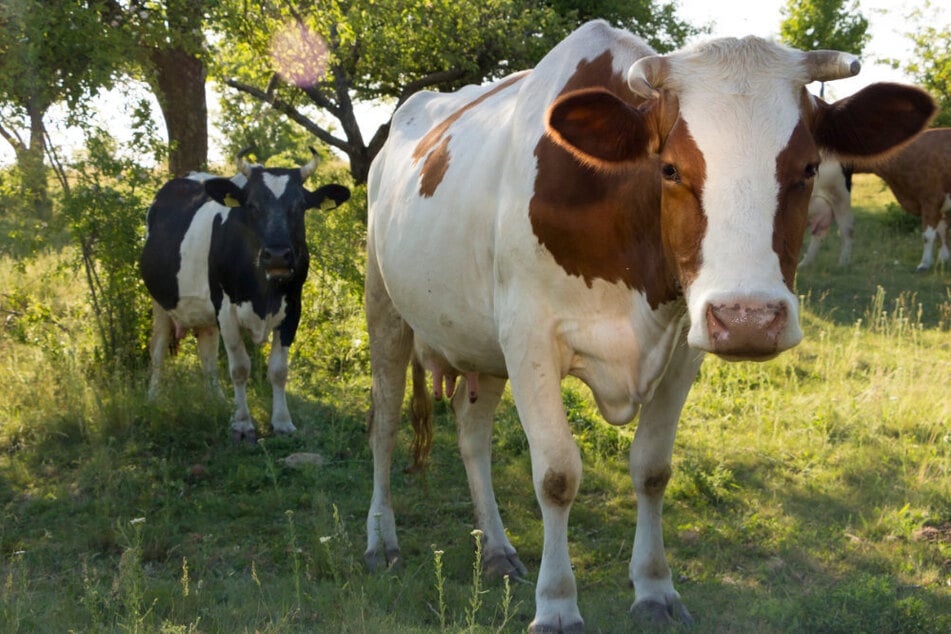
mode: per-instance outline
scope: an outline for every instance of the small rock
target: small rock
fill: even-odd
[[[325,464],[325,458],[319,454],[306,452],[298,452],[289,455],[279,461],[285,465],[294,468],[307,464],[321,466]]]

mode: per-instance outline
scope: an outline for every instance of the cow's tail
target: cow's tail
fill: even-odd
[[[422,473],[426,468],[433,441],[433,404],[432,395],[428,388],[425,368],[414,353],[412,360],[412,395],[410,409],[410,417],[414,435],[412,444],[413,464],[407,469],[407,473]]]

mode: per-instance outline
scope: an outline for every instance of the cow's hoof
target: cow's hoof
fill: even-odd
[[[692,625],[694,620],[678,597],[669,604],[651,600],[636,602],[631,608],[631,615],[635,621],[657,624],[671,624],[677,622],[687,625]]]
[[[532,623],[527,630],[532,634],[582,634],[584,631],[584,621],[578,621],[566,625],[558,624]]]
[[[368,569],[372,572],[382,572],[392,570],[401,564],[400,551],[397,549],[385,551],[385,554],[380,551],[369,552],[365,553],[365,562]]]
[[[296,427],[292,424],[284,426],[276,427],[272,426],[272,431],[275,436],[288,436],[293,434],[297,431]]]
[[[526,568],[520,560],[516,553],[508,554],[500,553],[483,560],[483,573],[486,579],[491,580],[496,580],[501,579],[507,576],[512,580],[524,580],[528,573]]]
[[[232,428],[231,431],[231,437],[233,444],[256,444],[256,432],[254,428],[244,430]]]

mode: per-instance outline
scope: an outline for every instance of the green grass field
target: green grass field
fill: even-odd
[[[330,275],[313,275],[305,295],[305,318],[293,356],[289,402],[300,432],[292,438],[263,437],[256,446],[233,446],[227,431],[230,402],[213,396],[200,375],[191,340],[172,365],[163,397],[147,403],[145,368],[120,375],[105,373],[97,356],[84,283],[70,247],[48,247],[36,259],[0,259],[0,632],[523,632],[535,611],[531,583],[484,585],[477,580],[471,505],[451,419],[437,403],[437,436],[426,479],[396,474],[393,490],[404,563],[390,574],[370,575],[362,565],[372,466],[364,428],[370,385],[360,296]],[[767,364],[726,363],[709,356],[683,412],[664,515],[667,552],[677,587],[696,620],[692,632],[948,632],[951,621],[951,270],[914,274],[922,246],[916,220],[889,206],[894,201],[873,176],[855,178],[856,235],[852,266],[836,269],[838,238],[830,236],[813,267],[799,276],[805,341]],[[583,384],[567,380],[562,394],[586,465],[580,493],[573,508],[569,536],[582,613],[589,632],[652,631],[631,621],[627,570],[637,507],[627,469],[627,452],[635,427],[612,428],[600,420]],[[541,520],[531,485],[529,455],[510,397],[498,411],[494,449],[496,492],[513,543],[533,576],[541,559]],[[267,421],[270,396],[260,352],[249,394],[258,421]],[[408,424],[395,457],[398,468],[410,464]],[[296,467],[286,458],[303,452],[315,460]]]

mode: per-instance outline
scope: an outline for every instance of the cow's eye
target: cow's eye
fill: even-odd
[[[664,179],[673,182],[678,183],[681,181],[679,173],[676,167],[669,163],[664,163],[662,166],[661,171]]]
[[[804,172],[804,175],[807,180],[812,178],[816,176],[818,169],[818,163],[811,163],[806,165]]]

